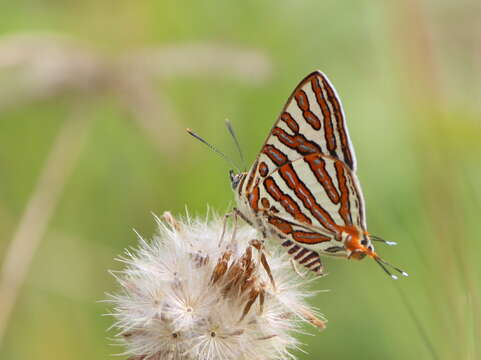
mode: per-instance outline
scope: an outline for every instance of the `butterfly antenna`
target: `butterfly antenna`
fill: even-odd
[[[395,270],[404,276],[408,278],[409,274],[401,269],[395,266],[388,262],[377,256],[374,258],[376,261],[388,275],[390,275],[392,278],[397,279],[397,276],[392,274],[392,273],[387,270],[386,266],[388,266]]]
[[[241,162],[243,167],[246,168],[245,160],[243,154],[240,144],[236,135],[233,127],[232,124],[229,119],[226,119],[225,122],[227,128],[234,141],[240,157]]]
[[[404,276],[407,277],[409,276],[409,274],[401,269],[382,259],[380,259],[381,262],[397,271]]]
[[[232,159],[216,148],[216,147],[209,143],[191,129],[187,128],[186,131],[192,136],[203,143],[207,146],[213,151],[219,155],[223,158],[235,168],[239,171],[238,167]]]
[[[374,257],[374,259],[377,263],[383,270],[383,271],[391,277],[396,280],[398,279],[398,277],[390,272],[383,263],[384,262],[381,262],[380,258],[376,257]]]
[[[387,241],[383,239],[380,237],[372,235],[369,235],[369,238],[374,241],[383,243],[387,245],[392,246],[397,245],[397,242],[389,241]]]

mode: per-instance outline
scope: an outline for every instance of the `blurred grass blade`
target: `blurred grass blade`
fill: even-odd
[[[5,334],[10,316],[37,249],[45,233],[51,217],[55,210],[65,185],[77,162],[88,132],[90,121],[81,108],[82,104],[76,104],[70,117],[63,124],[52,146],[33,192],[29,199],[23,214],[6,253],[0,272],[0,345]]]

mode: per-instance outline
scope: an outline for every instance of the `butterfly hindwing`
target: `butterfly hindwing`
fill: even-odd
[[[341,227],[355,226],[365,228],[364,211],[364,203],[356,176],[342,161],[319,154],[311,154],[285,164],[266,174],[259,173],[261,180],[252,188],[256,195],[252,197],[251,206],[260,210],[269,212],[268,222],[274,229],[283,233],[287,238],[311,248],[320,251],[339,244],[336,237]]]

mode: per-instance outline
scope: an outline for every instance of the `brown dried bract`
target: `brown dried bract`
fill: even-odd
[[[177,231],[179,231],[181,230],[181,226],[180,224],[169,211],[165,211],[162,216],[163,218],[171,227]]]
[[[239,257],[233,259],[233,253],[229,250],[224,252],[219,259],[212,273],[211,279],[211,283],[220,285],[223,297],[230,297],[234,299],[240,298],[245,303],[242,314],[239,321],[243,320],[257,300],[259,301],[259,312],[262,313],[266,296],[266,284],[259,279],[258,272],[261,266],[266,270],[269,276],[271,283],[275,284],[265,255],[262,251],[263,244],[257,240],[253,240],[246,248],[243,254]],[[256,260],[253,254],[253,247],[260,251],[260,257]]]
[[[245,317],[249,311],[251,307],[259,295],[260,291],[257,289],[253,288],[250,292],[249,297],[248,295],[248,300],[245,306],[241,317],[238,321],[242,321]]]
[[[304,319],[308,321],[314,326],[323,331],[326,327],[326,323],[324,320],[320,319],[317,317],[310,311],[307,309],[303,308],[298,310],[300,314]]]
[[[211,277],[211,281],[212,283],[216,283],[225,273],[226,272],[228,267],[228,263],[232,255],[232,251],[226,251],[219,260],[214,269]]]

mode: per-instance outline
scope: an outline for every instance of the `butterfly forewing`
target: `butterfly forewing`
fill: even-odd
[[[318,153],[338,159],[345,163],[354,172],[356,165],[355,155],[349,137],[345,122],[345,118],[341,103],[335,90],[325,75],[317,70],[303,79],[290,96],[279,117],[266,140],[259,158],[260,161],[264,160],[272,166],[280,166],[282,162],[292,161],[309,154]],[[285,155],[286,159],[278,158],[273,162],[265,155],[266,151],[274,155],[277,149]]]

